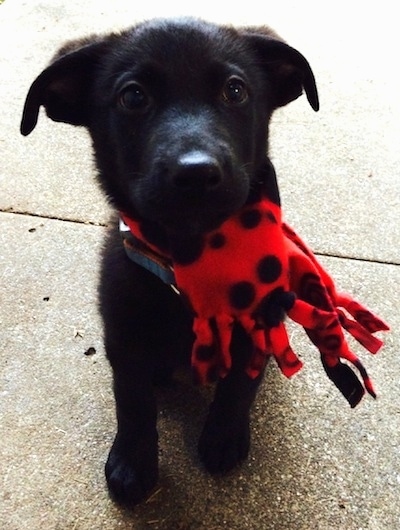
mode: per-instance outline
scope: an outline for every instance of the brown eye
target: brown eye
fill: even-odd
[[[139,84],[135,82],[130,82],[122,88],[119,94],[119,102],[122,107],[128,110],[141,110],[145,108],[149,103],[149,98],[146,92],[143,87]]]
[[[244,103],[249,97],[246,85],[244,81],[240,78],[235,76],[231,76],[227,81],[224,87],[222,94],[222,98],[224,102],[229,104],[236,105]]]

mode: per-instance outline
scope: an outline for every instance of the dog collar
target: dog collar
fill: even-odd
[[[152,249],[141,240],[135,237],[121,218],[119,219],[119,229],[127,256],[135,263],[144,268],[158,277],[165,283],[171,286],[174,291],[179,294],[179,291],[176,286],[176,281],[173,267],[171,261],[152,250]]]

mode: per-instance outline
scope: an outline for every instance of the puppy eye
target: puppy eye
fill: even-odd
[[[122,88],[119,94],[119,104],[124,108],[128,110],[139,110],[143,109],[147,106],[149,102],[149,98],[146,92],[143,87],[139,84],[135,82],[130,82]]]
[[[227,80],[222,93],[222,98],[225,103],[236,105],[244,103],[248,98],[249,96],[245,82],[241,78],[233,76]]]

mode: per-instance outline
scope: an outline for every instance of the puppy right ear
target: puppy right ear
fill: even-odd
[[[109,48],[107,40],[101,40],[93,43],[84,45],[60,56],[38,76],[31,86],[26,99],[21,124],[21,133],[25,136],[31,133],[37,123],[40,106],[45,108],[47,114],[52,120],[76,125],[87,126],[88,124],[90,101],[90,94],[96,66]]]
[[[258,57],[258,63],[263,66],[268,74],[273,90],[274,101],[273,103],[275,108],[283,106],[296,99],[305,91],[308,101],[315,112],[319,110],[319,101],[317,88],[313,72],[307,60],[300,52],[286,44],[277,34],[268,28],[264,27],[242,28],[242,34],[248,43],[256,53]]]

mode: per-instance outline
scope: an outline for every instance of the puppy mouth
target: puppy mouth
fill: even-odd
[[[169,233],[176,236],[183,235],[187,236],[203,234],[215,230],[227,219],[241,208],[246,201],[249,191],[249,185],[244,178],[237,185],[225,187],[210,193],[202,192],[188,192],[182,193],[168,190],[145,197],[135,201],[136,209],[140,217],[156,223]]]
[[[209,212],[205,211],[197,215],[182,215],[175,218],[168,217],[162,220],[161,223],[165,229],[172,237],[181,235],[186,236],[194,236],[213,231],[219,227],[226,219],[230,217],[231,212],[213,212],[211,216]]]
[[[157,162],[150,172],[146,172],[146,178],[132,182],[131,195],[134,204],[140,216],[145,219],[158,224],[166,231],[172,235],[183,236],[199,235],[216,229],[227,219],[242,207],[246,201],[250,190],[250,180],[244,167],[238,168],[231,159],[233,157],[212,156],[206,152],[198,151],[192,151],[179,157],[173,162]]]

